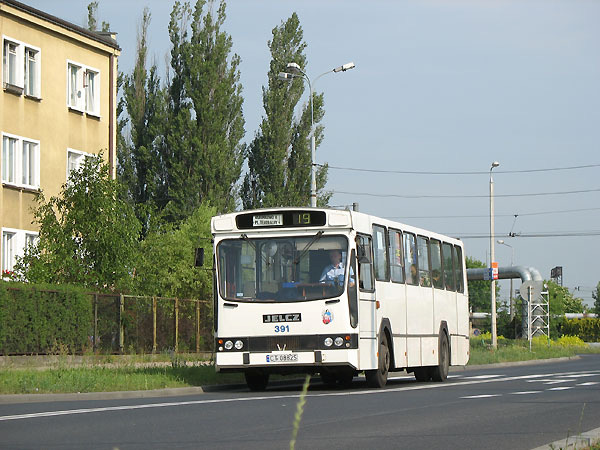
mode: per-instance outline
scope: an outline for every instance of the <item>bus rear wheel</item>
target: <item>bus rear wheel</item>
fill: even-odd
[[[261,371],[253,371],[249,370],[245,372],[245,377],[247,385],[251,391],[264,391],[268,384],[269,378],[269,374],[264,373]]]
[[[438,382],[442,382],[446,380],[448,375],[450,358],[449,345],[448,338],[446,333],[442,333],[440,337],[439,348],[439,357],[438,355],[439,362],[437,366],[432,367],[432,379]]]
[[[365,373],[368,387],[381,388],[386,385],[391,362],[391,358],[386,337],[384,335],[379,343],[378,369],[366,371]]]

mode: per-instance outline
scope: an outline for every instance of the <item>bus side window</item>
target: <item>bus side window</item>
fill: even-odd
[[[394,282],[404,283],[404,260],[402,240],[402,233],[399,231],[389,229],[389,248],[390,260],[391,280]]]
[[[458,246],[454,246],[454,269],[456,282],[457,291],[463,294],[464,290],[464,283],[463,264],[464,264],[463,260],[462,249]]]
[[[417,239],[418,259],[419,275],[420,285],[426,287],[431,287],[431,276],[429,254],[429,242],[428,238],[422,236],[418,236]]]
[[[431,269],[432,281],[434,288],[440,289],[444,289],[444,285],[442,269],[441,248],[441,244],[439,240],[435,239],[430,239]]]
[[[406,280],[408,284],[413,285],[419,285],[418,278],[417,254],[415,238],[414,234],[410,233],[404,233],[404,254],[406,274]]]
[[[447,291],[455,291],[455,277],[453,265],[453,249],[452,245],[447,243],[442,243],[443,265],[445,287]]]
[[[371,249],[371,239],[369,236],[359,235],[356,239],[357,244],[359,283],[360,290],[368,291],[372,291],[374,287],[373,284],[373,269]]]
[[[386,229],[381,226],[373,225],[373,243],[374,259],[375,279],[379,281],[388,281],[389,279],[388,261],[387,248]]]

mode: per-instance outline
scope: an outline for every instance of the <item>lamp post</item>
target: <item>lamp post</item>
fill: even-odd
[[[296,77],[301,77],[308,82],[309,88],[311,115],[311,133],[310,131],[311,144],[311,207],[317,207],[316,180],[316,151],[315,136],[314,119],[313,96],[313,85],[321,77],[329,73],[333,73],[344,72],[353,68],[356,66],[352,61],[343,65],[327,71],[321,74],[315,78],[313,84],[307,74],[303,71],[297,63],[288,63],[286,67],[288,72],[280,72],[278,76],[279,79],[288,81]]]
[[[494,187],[492,175],[492,170],[501,164],[495,160],[491,165],[490,172],[489,190],[490,194],[490,267],[492,268],[495,261],[494,244]],[[492,347],[497,349],[497,329],[496,325],[497,321],[496,312],[496,304],[495,281],[493,274],[493,269],[490,270],[491,286],[491,321]]]
[[[511,276],[510,283],[510,290],[509,307],[509,311],[511,320],[511,322],[514,317],[513,298],[513,280]],[[514,247],[508,244],[504,242],[506,241],[499,239],[501,240],[497,240],[497,243],[509,247],[511,250],[511,267],[514,266]]]

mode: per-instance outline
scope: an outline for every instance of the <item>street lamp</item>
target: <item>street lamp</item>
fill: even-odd
[[[511,322],[514,317],[513,298],[513,279],[511,276],[510,281],[510,292],[509,307],[509,311],[511,320]],[[513,246],[509,245],[505,241],[500,239],[501,240],[497,240],[497,243],[509,247],[511,250],[511,267],[514,266],[514,250]]]
[[[496,304],[495,281],[493,271],[493,267],[495,258],[494,249],[494,187],[492,175],[492,170],[501,164],[495,160],[491,165],[490,172],[489,190],[490,194],[490,264],[491,268],[490,272],[491,284],[491,321],[492,347],[497,349],[497,331]]]
[[[311,207],[317,207],[316,180],[316,153],[314,119],[313,96],[313,85],[321,77],[329,73],[333,73],[344,72],[353,68],[356,66],[352,61],[343,65],[327,71],[316,77],[313,84],[307,74],[303,71],[297,63],[288,63],[286,67],[288,72],[280,72],[278,76],[280,80],[290,81],[295,77],[301,77],[308,82],[310,99],[311,115],[311,130],[310,134],[311,142]]]

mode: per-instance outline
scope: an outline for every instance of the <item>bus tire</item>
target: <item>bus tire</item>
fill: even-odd
[[[429,367],[415,367],[414,370],[414,374],[416,381],[421,382],[426,382],[430,380],[432,375],[430,369],[429,371]]]
[[[439,348],[438,357],[439,362],[437,366],[432,367],[432,379],[438,382],[442,382],[446,380],[448,375],[450,358],[449,344],[447,334],[443,331],[440,336]]]
[[[387,338],[384,334],[380,341],[379,347],[378,368],[374,370],[369,370],[365,372],[368,387],[381,388],[387,384],[388,373],[390,368],[391,358],[387,342]]]
[[[269,378],[269,374],[265,373],[261,371],[255,371],[249,370],[245,372],[245,377],[248,388],[252,391],[264,391],[268,384]]]

